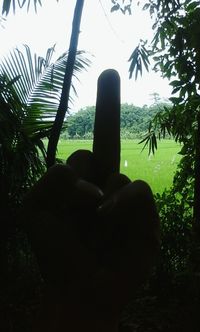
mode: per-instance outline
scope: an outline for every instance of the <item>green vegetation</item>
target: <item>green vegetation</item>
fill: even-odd
[[[171,81],[172,93],[171,104],[148,107],[139,108],[132,105],[122,105],[121,130],[122,143],[121,164],[121,172],[128,175],[131,179],[142,178],[150,184],[154,192],[161,222],[161,247],[159,261],[155,268],[155,272],[146,288],[132,305],[130,313],[125,315],[124,325],[139,331],[199,331],[200,275],[200,95],[200,50],[199,46],[200,26],[200,1],[188,0],[163,1],[147,0],[143,9],[148,10],[153,20],[154,37],[149,44],[142,40],[130,57],[129,77],[136,77],[154,63],[154,69]],[[3,332],[8,330],[29,332],[31,324],[39,303],[43,285],[29,241],[18,219],[18,213],[24,193],[33,185],[46,169],[47,152],[42,140],[49,138],[54,118],[58,108],[63,82],[67,54],[63,55],[52,64],[51,60],[52,48],[47,51],[46,58],[32,56],[29,48],[25,46],[26,52],[15,51],[1,63],[0,82],[0,171],[1,253],[0,257],[1,277],[1,303],[0,328]],[[92,149],[92,142],[94,115],[94,107],[82,110],[76,114],[67,118],[67,126],[61,137],[86,140],[61,140],[58,149],[58,157],[64,160],[76,149]],[[2,0],[2,14],[7,15],[11,8],[28,6],[32,3],[36,6],[42,4],[41,0],[24,0],[21,5],[16,1]],[[124,14],[131,13],[131,4],[117,0],[111,0],[111,12],[119,10]],[[77,56],[77,66],[71,64],[70,71],[78,72],[90,64],[85,60]],[[161,137],[168,138],[170,134],[178,144],[171,140],[158,141],[158,150],[155,155],[148,155],[149,150],[156,149],[157,139]],[[142,139],[146,131],[147,150],[141,152],[143,144],[137,145],[138,141],[124,139]],[[177,154],[180,147],[181,143],[181,153]]]
[[[187,209],[187,204],[191,205],[191,198],[193,210],[192,216],[193,220],[193,231],[195,235],[195,241],[200,242],[200,95],[199,91],[200,73],[200,56],[199,45],[200,27],[199,23],[200,15],[200,5],[199,1],[157,1],[151,0],[146,2],[143,9],[149,11],[153,21],[154,36],[150,43],[142,41],[133,52],[130,58],[130,77],[135,73],[136,79],[139,72],[141,74],[144,66],[148,71],[151,57],[154,63],[154,70],[161,72],[163,77],[169,79],[172,90],[170,101],[172,102],[172,107],[156,115],[149,127],[149,133],[146,137],[146,142],[150,144],[150,149],[155,147],[157,137],[165,137],[166,133],[170,134],[174,139],[183,145],[181,153],[183,157],[180,171],[181,175],[177,179],[176,184],[176,188],[180,193],[184,192],[183,209]],[[196,250],[200,244],[196,243]],[[119,5],[116,10],[120,9]]]
[[[0,188],[0,201],[5,203],[1,205],[6,211],[8,207],[13,209],[13,206],[19,203],[26,190],[28,190],[45,171],[46,150],[43,145],[43,139],[48,137],[54,122],[53,120],[55,116],[59,102],[60,95],[68,53],[63,54],[56,61],[52,62],[52,56],[54,51],[54,47],[48,48],[45,58],[32,53],[30,48],[25,44],[21,49],[15,49],[11,51],[7,58],[2,60],[0,66],[0,125],[1,129],[0,134]],[[78,78],[78,72],[89,65],[88,60],[83,56],[84,52],[78,51],[75,66],[74,75]],[[43,159],[39,158],[38,151],[43,155]],[[56,83],[55,85],[52,81],[52,72]],[[72,82],[73,89],[75,89],[75,82]],[[49,98],[49,91],[51,91],[51,98]]]
[[[168,102],[162,102],[160,101],[155,103],[150,106],[144,105],[143,107],[139,107],[132,104],[125,103],[121,105],[121,121],[120,125],[121,131],[121,138],[131,139],[141,137],[142,133],[148,132],[149,123],[158,112],[162,112],[165,108],[170,108],[171,104]],[[86,139],[92,139],[93,137],[94,120],[95,114],[95,106],[89,106],[85,108],[78,111],[77,113],[69,115],[66,122],[66,129],[62,133],[62,138],[79,139],[79,138]]]
[[[158,150],[155,155],[148,155],[148,150],[145,148],[142,152],[143,144],[138,144],[139,140],[122,140],[121,145],[121,173],[125,174],[132,180],[140,178],[148,182],[151,186],[154,193],[162,193],[165,188],[169,188],[172,184],[174,174],[176,170],[177,165],[180,159],[180,155],[178,153],[180,150],[180,145],[176,143],[172,140],[162,140],[159,142],[159,146]],[[58,146],[58,150],[57,157],[64,160],[73,152],[79,149],[85,149],[92,150],[92,140],[60,140]]]

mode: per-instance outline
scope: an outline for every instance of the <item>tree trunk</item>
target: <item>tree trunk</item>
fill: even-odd
[[[57,146],[65,116],[66,112],[68,108],[69,96],[72,78],[77,49],[78,41],[82,11],[84,3],[84,0],[77,0],[74,12],[71,37],[70,41],[69,52],[67,60],[66,67],[61,95],[60,102],[55,119],[51,132],[48,144],[47,153],[47,168],[48,168],[55,164]]]

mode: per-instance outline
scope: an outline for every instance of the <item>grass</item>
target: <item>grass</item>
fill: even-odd
[[[158,142],[158,149],[154,155],[148,155],[148,149],[146,148],[142,151],[143,144],[138,144],[139,140],[121,140],[121,162],[120,169],[121,173],[125,174],[132,180],[138,179],[142,179],[148,182],[152,189],[154,193],[161,193],[165,188],[169,188],[172,184],[174,174],[176,170],[177,165],[181,157],[178,153],[180,150],[180,145],[176,143],[172,140],[163,140]],[[58,147],[58,152],[57,156],[58,158],[66,160],[70,154],[78,149],[87,149],[92,151],[92,140],[60,140]]]

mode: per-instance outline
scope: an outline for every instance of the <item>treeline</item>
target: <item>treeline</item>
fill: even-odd
[[[121,105],[121,138],[139,138],[143,133],[147,132],[149,124],[157,112],[161,111],[165,107],[170,107],[170,104],[166,103],[157,103],[150,106],[146,106],[140,107],[125,103]],[[95,113],[95,106],[89,106],[73,114],[68,116],[65,129],[62,134],[62,138],[71,139],[93,139],[93,132]]]

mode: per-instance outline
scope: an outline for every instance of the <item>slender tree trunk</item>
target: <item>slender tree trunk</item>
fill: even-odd
[[[198,127],[197,127],[196,146],[195,165],[195,175],[194,194],[194,208],[193,215],[194,223],[193,225],[194,235],[196,239],[196,240],[200,241],[200,113],[199,111],[197,118]]]
[[[68,108],[69,96],[72,78],[77,49],[78,41],[82,11],[84,3],[84,0],[77,0],[74,12],[71,37],[70,41],[69,52],[67,60],[66,67],[61,95],[60,102],[55,119],[51,132],[48,144],[47,153],[47,168],[48,168],[55,164],[57,146],[65,116],[66,112]]]

